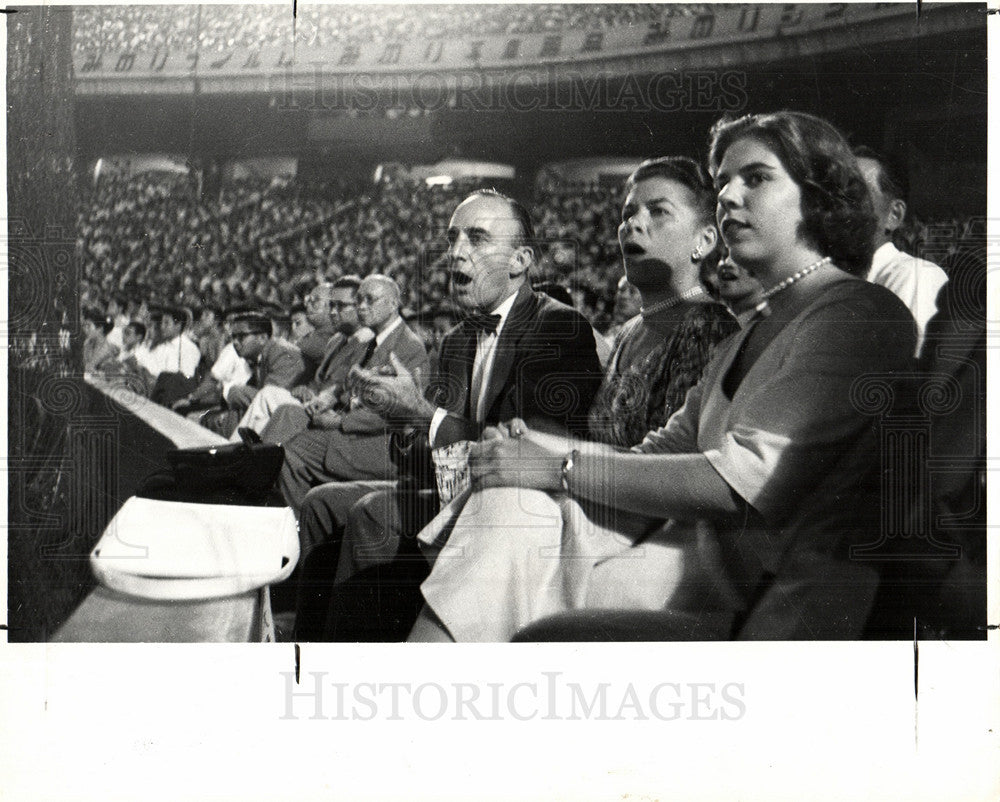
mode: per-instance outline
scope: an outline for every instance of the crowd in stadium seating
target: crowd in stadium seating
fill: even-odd
[[[301,303],[317,280],[380,272],[393,277],[402,286],[404,310],[423,314],[450,303],[442,260],[445,226],[455,204],[478,184],[469,179],[446,186],[428,186],[423,182],[397,176],[363,189],[350,182],[328,183],[250,179],[224,183],[217,198],[201,196],[190,179],[158,173],[132,177],[104,177],[79,216],[78,235],[83,258],[83,304],[101,306],[114,294],[152,302],[197,308],[206,304],[221,308],[270,304],[289,309]],[[531,210],[535,220],[539,257],[534,279],[562,284],[600,331],[611,324],[614,297],[621,269],[615,234],[620,214],[620,191],[595,183],[538,188]],[[897,240],[910,253],[930,252],[941,262],[965,241],[983,237],[980,222],[956,220],[926,224],[914,221]]]
[[[447,285],[441,262],[444,230],[452,208],[477,182],[465,179],[448,186],[428,186],[423,182],[395,176],[363,191],[351,183],[279,182],[251,179],[223,184],[219,198],[199,197],[195,184],[183,177],[146,174],[129,180],[119,177],[102,178],[93,197],[80,213],[78,229],[83,259],[83,294],[87,303],[121,293],[169,304],[231,306],[266,302],[290,307],[301,302],[316,278],[382,272],[395,278],[403,288],[405,308],[418,313],[447,302]],[[536,279],[556,281],[584,293],[597,326],[608,322],[605,312],[620,273],[615,237],[620,193],[596,184],[538,191],[532,211],[540,222],[537,232],[540,256]]]
[[[554,31],[604,29],[621,26],[647,26],[678,15],[690,15],[706,8],[704,4],[619,4],[443,5],[404,6],[300,5],[294,23],[289,5],[197,6],[85,6],[75,9],[75,49],[78,54],[107,50],[147,51],[158,48],[217,51],[233,47],[273,47],[289,44],[294,36],[301,45],[321,45],[467,36],[471,31],[479,35],[523,34]]]
[[[466,321],[448,335],[454,344],[476,319],[462,303],[462,248],[485,248],[474,270],[488,270],[491,239],[476,240],[479,220],[503,220],[478,211],[463,227],[455,221],[476,181],[463,179],[440,187],[393,172],[370,184],[255,179],[225,183],[209,192],[192,176],[101,177],[79,217],[79,238],[84,264],[82,299],[83,358],[87,370],[139,391],[230,439],[255,435],[286,447],[279,493],[309,524],[302,531],[322,530],[340,550],[341,524],[313,520],[328,501],[319,496],[349,481],[368,493],[365,482],[396,478],[386,419],[366,401],[362,383],[404,379],[413,383],[413,397],[424,399],[416,376],[441,375],[449,361],[446,332],[463,313]],[[870,211],[865,219],[875,244],[859,246],[854,235],[837,240],[856,275],[870,282],[845,281],[828,270],[833,295],[861,285],[859,298],[881,283],[872,297],[892,313],[892,374],[931,377],[950,370],[965,407],[935,429],[943,442],[978,455],[974,422],[983,370],[968,370],[935,345],[953,340],[956,322],[974,328],[982,313],[985,232],[981,218],[914,225],[891,169],[883,166],[884,178],[861,176],[872,157],[837,143],[853,197],[837,201],[859,217],[874,197],[884,221],[880,228]],[[535,223],[535,255],[524,258],[532,283],[555,282],[551,292],[568,300],[601,333],[613,322],[620,328],[613,355],[601,351],[584,326],[596,374],[599,359],[612,372],[622,366],[622,344],[635,335],[637,323],[711,285],[732,282],[724,267],[701,272],[703,224],[689,223],[681,247],[665,246],[669,268],[648,270],[645,246],[627,241],[637,235],[639,206],[648,229],[682,225],[653,220],[663,187],[649,188],[636,201],[633,181],[623,209],[621,189],[594,184],[539,185],[530,208],[517,212]],[[734,332],[742,323],[746,333],[770,318],[769,298],[830,262],[829,254],[766,288],[759,281],[744,312],[710,303]],[[741,191],[713,186],[706,175],[699,179],[701,195],[690,194],[691,214],[677,219],[706,220],[715,244],[715,209],[740,209],[731,192],[767,193],[739,171]],[[635,302],[646,304],[640,282],[654,275],[674,275],[674,264],[685,268],[697,284],[637,313]],[[982,488],[972,460],[959,485],[937,484],[941,508],[970,509]],[[853,359],[869,345],[882,346],[878,336],[864,336],[854,347],[823,349],[829,336],[845,334],[836,318],[829,333],[801,341],[822,359]],[[745,236],[796,250],[795,259],[774,262],[802,264],[819,252],[809,239],[776,225],[787,235]],[[805,358],[802,369],[840,378],[839,400],[852,417],[860,414],[848,391],[858,372],[826,372]],[[650,341],[664,347],[678,368],[689,365],[694,354],[683,351],[690,338],[666,339],[650,328]],[[348,594],[321,600],[333,621],[352,620],[338,605],[365,598],[350,586]],[[335,500],[354,523],[374,514],[351,492]],[[612,301],[624,258],[638,294],[627,314],[618,314],[631,295],[623,289]],[[376,524],[380,537],[392,527],[413,534],[430,521],[424,509],[414,520]],[[722,224],[733,259],[749,224],[725,219]],[[800,204],[761,203],[755,220],[803,212]],[[396,345],[384,345],[388,336],[399,337],[413,351],[413,364],[400,362]],[[433,637],[436,624],[432,618],[417,620],[411,638]],[[751,138],[734,159],[769,158],[752,152],[767,149]],[[628,381],[611,378],[625,406],[635,403]],[[429,421],[440,427],[455,412],[440,402]],[[350,457],[330,458],[338,438],[353,445]],[[322,630],[322,621],[312,620],[320,628],[303,638],[363,636]],[[822,405],[811,402],[778,406],[821,415]],[[513,255],[499,273],[523,279]],[[938,263],[928,264],[895,250],[899,244]],[[868,614],[857,613],[850,637],[858,637]],[[815,385],[806,381],[789,384],[790,397]],[[529,619],[505,628],[496,639],[507,639]],[[535,295],[519,285],[508,300]],[[974,555],[981,544],[974,534],[965,545]],[[942,627],[958,626],[949,611],[939,622]],[[637,367],[642,385],[652,367],[645,363]],[[703,337],[709,324],[702,320],[690,330]],[[886,632],[900,624],[889,609]],[[978,339],[970,351],[977,360],[984,352]],[[451,266],[446,265],[446,240],[452,242]],[[359,614],[365,627],[371,622],[370,609]],[[295,622],[310,620],[297,605]],[[881,326],[852,311],[850,318]],[[340,566],[321,554],[325,568]],[[872,495],[864,509],[877,509]],[[332,588],[330,575],[318,581]],[[373,361],[380,345],[383,362]],[[769,373],[781,374],[777,360]],[[903,365],[925,373],[905,373]],[[345,464],[355,473],[337,472]],[[694,161],[689,169],[704,172]]]

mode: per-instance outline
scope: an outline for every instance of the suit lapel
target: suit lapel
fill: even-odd
[[[438,389],[432,402],[455,414],[468,416],[469,390],[477,343],[475,335],[471,333],[463,326],[459,324],[447,337],[442,346],[441,362],[439,368]],[[457,395],[451,395],[457,390]]]
[[[329,342],[323,358],[314,375],[322,380],[325,376],[330,367],[331,362],[344,346],[346,338],[344,334],[339,332],[330,339],[334,342]]]
[[[400,323],[374,350],[367,364],[369,367],[376,366],[385,366],[390,364],[389,359],[389,355],[395,348],[405,323]]]
[[[484,420],[489,418],[490,411],[508,381],[513,365],[512,357],[528,323],[536,313],[537,301],[529,285],[525,283],[521,288],[500,333],[496,346],[492,368],[489,375],[484,378]],[[475,355],[475,341],[472,354]],[[473,408],[471,417],[475,417]]]
[[[268,371],[268,360],[271,358],[274,342],[269,340],[265,345],[259,356],[254,370],[256,386],[260,388],[264,387],[266,382]]]

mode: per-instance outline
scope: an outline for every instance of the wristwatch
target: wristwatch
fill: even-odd
[[[569,474],[574,466],[575,461],[579,455],[578,449],[573,449],[564,457],[561,468],[561,483],[563,491],[570,495],[571,491],[569,485]]]

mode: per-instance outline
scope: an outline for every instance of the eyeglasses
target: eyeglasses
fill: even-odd
[[[338,310],[342,310],[352,308],[357,306],[356,302],[331,301],[330,306]]]
[[[387,296],[375,296],[364,294],[358,295],[357,305],[364,304],[371,306],[380,301],[385,300]]]

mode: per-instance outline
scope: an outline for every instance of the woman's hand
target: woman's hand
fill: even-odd
[[[484,431],[484,438],[470,447],[469,462],[472,481],[482,487],[511,486],[553,491],[561,490],[561,468],[565,456],[571,449],[563,438],[530,431],[523,420],[515,419]]]

